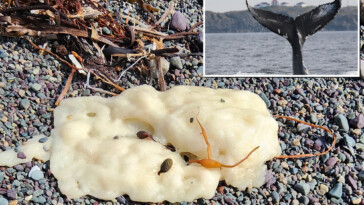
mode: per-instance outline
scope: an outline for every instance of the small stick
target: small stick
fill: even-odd
[[[30,39],[26,38],[25,38],[32,46],[39,50],[41,50],[51,55],[52,55],[62,62],[66,64],[71,68],[74,70],[82,70],[84,69],[79,69],[74,66],[65,60],[64,60],[57,55],[46,49],[44,49],[40,47],[39,47],[33,43]]]
[[[72,81],[74,74],[76,70],[72,69],[71,73],[68,78],[65,86],[57,100],[55,104],[57,106],[58,106],[60,102],[65,96],[68,91]]]
[[[303,124],[308,125],[314,128],[319,128],[324,130],[333,136],[333,140],[331,146],[324,152],[316,154],[308,154],[290,155],[292,156],[286,155],[282,155],[275,157],[276,159],[289,158],[295,158],[310,157],[324,155],[330,151],[332,150],[336,143],[336,138],[334,134],[327,128],[319,125],[316,125],[299,120],[292,117],[282,116],[278,115],[272,116],[276,118],[281,118],[295,121]]]
[[[158,83],[161,89],[161,91],[164,91],[162,92],[166,91],[166,84],[165,82],[163,73],[161,65],[161,59],[160,57],[156,57],[157,72],[158,74]]]
[[[154,27],[155,27],[162,23],[165,18],[167,17],[174,7],[174,3],[172,2],[169,6],[169,8],[167,10],[162,16],[155,24]]]
[[[198,22],[192,26],[188,32],[193,32],[194,29],[198,26],[204,23],[203,22],[203,21],[199,22]]]

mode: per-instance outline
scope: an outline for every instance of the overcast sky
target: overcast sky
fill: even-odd
[[[233,11],[242,10],[247,10],[245,0],[205,0],[205,4],[206,10],[210,11],[221,12]],[[318,5],[334,1],[332,0],[278,0],[279,3],[284,2],[288,2],[292,5],[302,1],[308,4],[309,5]],[[348,3],[349,5],[350,6],[357,6],[359,1],[357,0],[342,0],[342,6],[346,7]],[[266,2],[271,3],[271,0],[248,0],[249,4],[251,5],[255,5],[261,2]]]

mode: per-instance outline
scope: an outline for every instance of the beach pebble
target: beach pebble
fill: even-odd
[[[178,69],[183,69],[183,67],[181,59],[179,56],[175,56],[177,57],[172,57],[170,60],[170,62],[171,66],[172,66]]]
[[[26,155],[22,152],[18,152],[17,154],[17,158],[22,159],[26,159]]]
[[[347,119],[344,115],[340,114],[336,116],[335,119],[335,124],[339,126],[339,127],[347,132],[348,130],[349,132],[349,124]]]
[[[264,93],[260,93],[259,95],[265,103],[268,109],[271,105],[271,104],[269,100]]]
[[[348,135],[347,134],[343,137],[345,138],[345,143],[350,147],[354,147],[356,143],[354,139]]]
[[[355,128],[362,129],[364,126],[364,116],[361,114],[359,115],[353,119],[351,120],[350,121],[350,125]]]
[[[4,198],[0,197],[0,205],[8,205],[8,200]]]
[[[9,189],[11,190],[7,190],[6,195],[7,198],[11,200],[15,200],[17,197],[17,190],[15,189]]]
[[[170,63],[164,58],[162,57],[160,61],[161,61],[161,68],[164,76],[167,73],[170,67]],[[149,62],[149,65],[152,70],[153,76],[154,78],[158,78],[157,64],[155,59],[151,59]]]
[[[308,194],[310,190],[310,185],[306,183],[299,183],[295,185],[294,188],[298,193],[300,193],[305,196],[308,195]]]
[[[279,194],[275,191],[274,190],[271,194],[272,199],[274,203],[278,203],[280,199],[280,198]]]
[[[27,99],[22,99],[20,102],[21,107],[24,109],[28,109],[30,105],[30,101]]]
[[[336,198],[341,198],[342,196],[342,187],[343,187],[342,183],[338,183],[336,184],[335,184],[333,188],[329,191],[329,195]]]
[[[170,28],[177,31],[185,31],[187,28],[187,19],[185,15],[178,11],[177,12],[176,11],[172,17],[170,24]]]
[[[333,166],[337,163],[338,159],[336,157],[332,157],[328,159],[325,164],[328,166]]]
[[[319,190],[317,190],[317,193],[322,196],[323,196],[329,191],[329,187],[328,186],[324,184],[320,184],[319,186]]]
[[[31,178],[38,181],[39,180],[43,179],[44,177],[44,175],[42,171],[38,170],[34,170],[30,175]]]
[[[360,171],[360,173],[358,175],[359,180],[360,180],[364,181],[364,170]],[[0,173],[0,179],[1,179],[1,171]],[[1,181],[1,180],[0,180],[0,181]]]
[[[35,83],[31,85],[31,88],[35,91],[39,91],[42,87],[43,86],[37,83]]]
[[[360,204],[360,203],[362,200],[362,198],[360,197],[351,197],[352,204],[357,205],[355,204]]]

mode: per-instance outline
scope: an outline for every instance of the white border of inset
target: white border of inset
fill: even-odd
[[[204,34],[203,35],[203,77],[207,78],[214,77],[230,77],[234,78],[247,77],[305,77],[309,78],[324,77],[352,77],[359,78],[360,76],[360,3],[358,0],[357,11],[357,52],[358,50],[357,57],[357,74],[355,75],[292,75],[261,75],[207,75],[205,74],[206,64],[205,60],[206,58],[206,45],[205,47],[206,41],[206,1],[208,0],[203,0],[203,19],[204,23],[203,30]]]

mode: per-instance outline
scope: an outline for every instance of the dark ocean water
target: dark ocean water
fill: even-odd
[[[238,75],[242,76],[255,75],[292,75],[292,49],[288,41],[282,37],[270,32],[271,33],[234,33],[212,34],[206,34],[205,42],[206,46],[205,61],[205,75]],[[303,57],[305,65],[309,69],[310,75],[322,75],[353,76],[358,74],[358,35],[356,31],[320,31],[307,39],[303,48]]]

